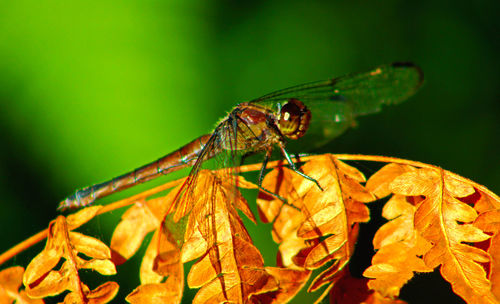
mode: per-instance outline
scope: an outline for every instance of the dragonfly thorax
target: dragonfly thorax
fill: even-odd
[[[269,109],[261,106],[247,103],[242,103],[236,107],[220,125],[219,131],[221,138],[221,147],[226,150],[255,151],[262,150],[266,150],[273,145],[281,142],[283,137],[280,133],[275,113]]]
[[[311,112],[307,108],[300,100],[291,98],[285,105],[282,106],[279,115],[279,128],[282,134],[287,137],[293,139],[297,139],[303,136],[306,132],[308,128],[311,117]]]

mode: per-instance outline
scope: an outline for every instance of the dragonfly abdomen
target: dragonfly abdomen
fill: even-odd
[[[153,162],[136,169],[130,172],[114,178],[108,181],[77,190],[75,193],[68,197],[59,204],[58,209],[65,209],[76,208],[86,206],[92,203],[97,199],[128,188],[140,183],[148,181],[161,175],[170,173],[181,169],[193,165],[198,158],[211,135],[204,135],[187,144],[179,149]],[[206,155],[211,158],[214,155]]]

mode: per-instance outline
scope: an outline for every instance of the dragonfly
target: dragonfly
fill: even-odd
[[[188,177],[192,185],[204,162],[213,158],[225,159],[233,163],[237,154],[244,155],[263,152],[265,156],[259,176],[259,189],[268,162],[274,149],[278,148],[292,170],[305,178],[317,183],[314,179],[301,172],[294,163],[287,148],[294,146],[294,142],[309,149],[319,147],[329,142],[354,124],[357,117],[378,112],[386,105],[398,104],[416,93],[423,83],[423,71],[416,65],[409,62],[398,62],[377,67],[367,72],[355,73],[322,81],[313,82],[294,86],[268,94],[256,99],[238,104],[219,122],[211,133],[202,136],[157,160],[108,181],[77,190],[59,204],[59,210],[78,208],[92,204],[95,200],[136,185],[187,167],[192,167]],[[220,166],[228,165],[228,161],[220,161]]]

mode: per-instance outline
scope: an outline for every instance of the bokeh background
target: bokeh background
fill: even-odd
[[[415,97],[397,107],[386,108],[382,113],[360,119],[358,128],[352,129],[322,150],[335,153],[379,154],[416,160],[441,166],[500,192],[499,142],[500,138],[500,51],[498,1],[279,1],[46,1],[0,1],[0,247],[2,252],[42,229],[58,214],[55,209],[57,203],[76,188],[103,181],[149,162],[210,131],[217,121],[237,103],[292,85],[370,69],[378,65],[395,61],[414,61],[425,71],[426,84]],[[402,297],[412,303],[459,302],[439,275],[418,275],[402,292]],[[106,241],[121,212],[114,212],[109,218],[95,220],[90,230]],[[119,296],[129,293],[138,283],[137,270],[139,259],[121,267],[128,275]],[[271,248],[265,255],[266,263],[273,266],[275,250],[268,235],[260,233],[255,242]],[[41,245],[1,267],[24,264],[41,249]],[[102,201],[107,202],[150,188],[149,184]],[[364,231],[373,235],[376,226],[364,225]],[[360,250],[372,254],[369,244]]]

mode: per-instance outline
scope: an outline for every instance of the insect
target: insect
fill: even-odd
[[[316,181],[296,168],[287,150],[287,143],[295,141],[308,148],[320,146],[330,141],[354,124],[356,117],[380,111],[383,105],[398,104],[413,95],[423,83],[423,73],[419,67],[411,63],[393,63],[379,67],[367,72],[351,74],[332,79],[299,85],[274,92],[248,102],[239,103],[215,128],[212,133],[200,137],[171,153],[153,162],[113,179],[78,190],[59,204],[59,209],[75,208],[89,205],[97,199],[183,168],[192,166],[189,177],[191,181],[195,180],[203,162],[212,158],[217,157],[234,162],[234,155],[257,152],[264,152],[265,156],[259,179],[259,187],[267,163],[273,151],[277,146],[293,170],[305,178]],[[220,166],[227,165],[228,161],[219,161]]]

